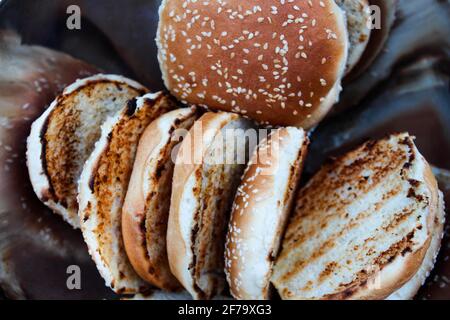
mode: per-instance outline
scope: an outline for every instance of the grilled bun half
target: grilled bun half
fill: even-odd
[[[262,124],[311,127],[318,123],[338,99],[341,81],[345,71],[349,41],[344,13],[333,0],[289,1],[249,1],[231,0],[226,2],[216,1],[212,2],[164,0],[160,8],[160,17],[157,35],[158,56],[165,84],[174,96],[186,103],[206,106],[211,109],[235,112],[255,120]]]
[[[122,209],[130,178],[140,137],[146,127],[155,119],[175,107],[175,103],[165,94],[160,92],[155,94],[148,94],[132,100],[116,115],[107,119],[101,128],[102,133],[92,153],[85,164],[80,178],[78,190],[79,212],[82,233],[91,255],[107,285],[117,293],[134,293],[139,292],[145,288],[146,284],[133,269],[126,254],[122,236]]]
[[[438,248],[433,245],[433,234],[442,232],[436,224],[441,222],[443,213],[436,181],[428,164],[416,147],[411,136],[403,132],[381,140],[369,142],[324,166],[299,193],[294,212],[288,225],[280,254],[275,264],[272,281],[282,299],[385,299],[400,289],[420,271],[423,263],[429,264],[427,253],[431,247],[431,257],[436,256]]]
[[[199,114],[195,109],[185,108],[171,111],[163,115],[151,123],[145,130],[140,139],[128,189],[122,212],[122,230],[125,247],[128,257],[136,272],[145,280],[157,287],[170,291],[181,288],[180,284],[172,274],[169,267],[166,246],[166,240],[167,224],[169,212],[174,162],[172,158],[175,146],[179,143],[178,138],[179,130],[189,130]]]
[[[307,151],[308,139],[304,131],[293,127],[288,127],[272,131],[269,137],[261,142],[253,154],[244,174],[233,204],[225,248],[225,270],[231,294],[238,299],[244,299],[261,300],[270,298],[269,286],[273,263],[277,256],[280,244],[300,176]]]
[[[181,145],[177,155],[173,178],[171,202],[167,234],[167,247],[170,269],[187,291],[196,299],[209,299],[222,292],[226,284],[224,272],[224,249],[226,230],[233,198],[246,164],[247,159],[239,157],[246,154],[245,150],[247,146],[246,139],[240,139],[245,134],[238,131],[251,128],[253,124],[235,114],[222,112],[216,113],[208,112],[196,121]]]
[[[424,284],[433,268],[440,249],[442,240],[444,234],[445,212],[444,199],[442,192],[439,192],[439,209],[437,213],[437,216],[434,220],[434,228],[429,248],[417,273],[406,283],[399,289],[387,297],[388,300],[406,300],[413,299],[419,290]]]
[[[366,49],[369,42],[371,31],[371,14],[370,5],[368,0],[335,0],[338,5],[346,14],[347,26],[349,41],[349,49],[346,70],[346,75],[357,65]]]
[[[77,81],[64,89],[63,93],[56,98],[46,110],[32,125],[30,134],[27,140],[27,164],[31,182],[34,190],[39,199],[75,228],[79,228],[77,193],[77,182],[80,176],[84,163],[88,158],[101,134],[100,125],[108,118],[124,107],[129,99],[144,94],[148,90],[134,81],[120,76],[99,74]]]

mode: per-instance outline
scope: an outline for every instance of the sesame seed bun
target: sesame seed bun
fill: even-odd
[[[140,139],[127,193],[122,211],[122,230],[126,252],[136,272],[144,279],[155,286],[170,291],[182,288],[170,271],[167,255],[166,244],[167,223],[170,205],[170,196],[174,163],[172,159],[172,151],[179,142],[177,138],[178,130],[188,130],[198,116],[195,109],[183,108],[166,113],[151,123],[145,130]]]
[[[287,1],[240,1],[236,0],[211,2],[164,0],[160,8],[160,20],[157,34],[158,56],[165,84],[174,96],[185,103],[206,106],[212,109],[235,112],[256,120],[261,124],[299,126],[306,128],[312,127],[321,120],[337,100],[341,89],[340,84],[345,71],[349,43],[345,15],[333,0]]]
[[[255,300],[270,299],[269,283],[272,272],[273,262],[276,258],[296,189],[301,173],[308,143],[308,138],[303,130],[292,127],[273,130],[269,137],[260,143],[251,158],[238,189],[233,205],[225,249],[225,270],[231,294],[238,299],[250,299]]]
[[[224,272],[224,249],[227,226],[232,202],[242,174],[245,168],[245,160],[241,162],[229,162],[230,156],[234,159],[245,153],[243,149],[246,143],[237,136],[230,139],[228,134],[234,132],[229,130],[245,130],[252,128],[253,124],[235,114],[222,112],[217,113],[207,112],[200,119],[196,121],[183,141],[178,151],[174,170],[169,218],[167,232],[167,250],[170,268],[172,272],[189,293],[196,299],[210,299],[224,290],[226,283]]]
[[[79,216],[82,233],[90,254],[107,286],[117,293],[122,294],[131,294],[145,291],[149,285],[135,272],[128,258],[124,247],[122,231],[122,209],[132,171],[139,139],[147,126],[153,121],[176,106],[175,101],[168,95],[162,92],[158,92],[131,99],[122,109],[113,116],[108,118],[102,125],[100,138],[95,144],[94,149],[84,165],[78,185]]]

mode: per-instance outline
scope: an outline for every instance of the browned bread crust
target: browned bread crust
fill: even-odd
[[[170,198],[174,163],[172,157],[173,149],[179,142],[174,135],[180,133],[175,130],[181,129],[188,130],[199,115],[195,109],[178,109],[167,113],[151,123],[145,130],[140,138],[130,182],[124,204],[122,215],[122,231],[127,254],[136,272],[145,280],[157,287],[170,291],[180,289],[181,285],[171,273],[168,262],[166,244],[167,223],[170,205]]]
[[[143,94],[148,90],[132,80],[114,75],[104,75],[100,74],[77,81],[65,89],[62,94],[57,97],[43,115],[34,122],[28,142],[28,167],[32,183],[36,193],[42,201],[74,227],[79,228],[77,194],[77,184],[83,165],[100,136],[100,125],[105,121],[107,116],[111,116],[123,107],[129,99]]]
[[[347,25],[349,41],[349,50],[346,69],[346,74],[350,73],[360,60],[369,42],[371,31],[370,25],[371,21],[371,13],[368,0],[335,0],[336,2],[346,14]]]
[[[445,215],[445,210],[444,197],[441,191],[439,194],[439,206],[437,214],[434,220],[434,227],[432,231],[430,245],[419,269],[416,274],[401,287],[393,293],[389,295],[386,299],[391,300],[409,300],[414,298],[421,287],[425,282],[433,268],[439,251],[444,233]]]
[[[273,263],[277,256],[280,244],[291,209],[294,196],[301,174],[309,142],[304,130],[290,127],[273,130],[269,137],[261,142],[253,154],[246,169],[234,200],[229,224],[225,249],[225,270],[231,294],[238,299],[245,299],[258,300],[270,298],[270,279],[272,271]]]
[[[436,181],[428,165],[416,148],[411,137],[406,134],[398,134],[376,142],[370,142],[324,166],[299,193],[295,212],[290,222],[284,239],[282,252],[277,260],[272,280],[282,298],[291,299],[384,299],[403,285],[419,270],[430,243],[438,207],[438,191]]]
[[[224,259],[223,255],[226,231],[232,200],[245,164],[225,165],[221,162],[214,164],[209,161],[218,159],[215,155],[220,145],[214,144],[224,137],[225,128],[237,127],[242,128],[250,127],[250,123],[235,114],[222,112],[216,113],[208,112],[195,122],[188,135],[184,140],[179,150],[175,167],[167,235],[167,248],[170,268],[172,272],[195,299],[208,299],[220,294],[226,283],[223,271],[224,265]]]
[[[145,128],[154,120],[166,112],[174,108],[175,104],[168,95],[161,93],[149,94],[129,101],[128,105],[116,116],[107,120],[102,127],[102,135],[90,157],[84,166],[79,185],[79,196],[81,229],[91,255],[105,281],[106,285],[112,288],[116,293],[135,293],[146,289],[147,285],[135,272],[127,257],[124,246],[121,227],[121,216],[122,208],[132,170],[139,139]]]
[[[160,64],[166,86],[176,98],[184,102],[206,106],[212,109],[239,113],[264,124],[312,127],[321,120],[336,101],[340,91],[340,84],[347,58],[348,40],[344,14],[333,0],[287,1],[281,3],[277,1],[246,1],[234,0],[223,2],[186,1],[164,0],[161,6],[157,40]]]

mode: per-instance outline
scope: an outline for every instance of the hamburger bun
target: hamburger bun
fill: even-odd
[[[224,263],[224,248],[226,232],[232,201],[247,159],[238,160],[240,156],[245,155],[246,141],[240,138],[245,135],[236,130],[245,130],[252,127],[252,123],[235,114],[222,112],[218,113],[208,112],[196,121],[181,145],[176,160],[172,189],[171,202],[167,234],[167,247],[170,269],[187,291],[196,299],[209,299],[222,292],[225,286]],[[232,138],[228,136],[230,132],[234,134]]]
[[[238,299],[244,299],[261,300],[270,298],[269,286],[273,263],[277,256],[280,244],[300,176],[307,151],[308,139],[304,131],[293,127],[273,130],[269,137],[260,143],[251,158],[238,189],[233,205],[225,249],[225,271],[232,296]]]
[[[146,289],[147,285],[133,269],[126,254],[122,237],[121,218],[123,204],[132,170],[139,139],[145,128],[154,120],[174,107],[175,103],[166,95],[160,92],[155,94],[147,94],[141,97],[130,100],[126,106],[113,117],[108,118],[101,128],[101,136],[85,164],[80,178],[78,190],[79,212],[82,233],[91,255],[107,285],[117,293],[136,293]]]
[[[386,298],[388,300],[408,300],[413,299],[419,290],[424,284],[433,268],[441,246],[441,242],[444,234],[445,212],[443,194],[439,191],[439,209],[437,212],[437,216],[434,220],[434,228],[431,240],[430,245],[419,269],[415,275],[399,289]]]
[[[155,286],[170,291],[181,288],[180,284],[171,273],[168,262],[166,244],[167,223],[170,205],[170,198],[174,163],[171,158],[173,150],[178,142],[176,130],[181,129],[188,130],[199,115],[195,109],[185,108],[171,111],[154,120],[145,130],[140,139],[127,193],[122,212],[122,230],[125,247],[128,257],[136,272],[145,280]]]
[[[84,164],[92,151],[95,143],[100,137],[100,127],[107,117],[111,116],[124,107],[129,99],[143,94],[148,90],[141,85],[129,79],[120,76],[99,74],[75,82],[64,89],[63,93],[56,98],[45,111],[32,125],[30,134],[27,140],[27,164],[31,182],[34,190],[40,200],[75,228],[79,228],[77,193],[77,182]]]
[[[324,166],[299,193],[294,212],[289,222],[280,254],[275,264],[272,281],[282,299],[385,299],[401,288],[419,272],[432,242],[434,233],[440,231],[436,229],[435,220],[442,216],[437,184],[428,164],[414,145],[413,138],[403,132],[375,142],[369,142]],[[435,256],[437,250],[434,246],[430,255]]]
[[[160,8],[160,18],[157,35],[158,57],[165,85],[175,97],[185,103],[204,106],[210,109],[235,112],[266,125],[300,126],[304,128],[311,128],[320,121],[338,99],[341,81],[345,71],[349,41],[344,13],[333,0],[289,1],[243,1],[236,0],[213,2],[164,0]]]
[[[338,6],[346,13],[349,42],[349,49],[346,70],[347,75],[357,65],[366,49],[369,42],[371,31],[371,14],[370,5],[368,0],[335,0]]]

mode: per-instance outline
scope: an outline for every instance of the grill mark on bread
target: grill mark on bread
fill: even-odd
[[[419,156],[411,137],[403,138],[394,136],[376,142],[367,144],[337,159],[333,163],[325,165],[299,194],[300,200],[290,224],[284,241],[282,253],[278,258],[275,268],[276,272],[273,282],[283,297],[305,297],[331,299],[353,297],[360,292],[375,273],[367,268],[373,268],[379,274],[398,257],[409,257],[419,254],[426,242],[422,224],[424,212],[430,204],[427,194],[432,186],[426,186],[422,179],[427,179],[419,164],[415,163]],[[348,204],[336,206],[333,204],[340,200],[340,196],[345,197],[357,190],[358,197],[354,198],[354,206],[350,218],[346,213]],[[330,277],[348,279],[353,275],[347,271],[343,277],[338,275],[346,270],[355,270],[355,276],[351,281],[341,283],[336,289],[332,283],[329,290],[327,281]],[[357,240],[352,240],[352,244],[343,243],[343,248],[337,245],[337,239],[350,239],[346,234],[358,234]],[[317,277],[309,284],[307,272],[319,263],[326,267],[321,270],[316,268],[311,270]],[[312,216],[301,216],[300,210],[312,210],[317,216],[314,223]],[[388,249],[375,245],[381,241],[387,241],[392,236],[394,240],[390,240]],[[328,291],[323,295],[313,296],[316,286]],[[362,168],[350,173],[347,167],[351,167],[355,162],[357,166],[364,164]],[[361,208],[362,200],[367,193],[370,202]],[[333,254],[341,257],[347,254],[344,266]],[[347,186],[356,177],[360,177],[356,185]],[[314,203],[318,199],[325,199],[325,203],[321,204]],[[383,185],[389,185],[392,189],[384,191]],[[411,194],[410,188],[414,191],[414,198],[408,198]],[[358,233],[351,231],[358,224]],[[330,234],[339,225],[339,232]],[[370,161],[360,161],[359,157],[370,159]],[[396,203],[396,199],[411,199]],[[382,214],[382,218],[377,219],[376,214]],[[373,194],[377,194],[377,198],[370,197]],[[354,269],[357,265],[361,270]],[[307,278],[301,279],[302,274]],[[365,216],[360,215],[365,211]]]
[[[312,256],[308,259],[308,263],[312,263],[314,261],[319,259],[335,247],[335,240],[340,238],[343,235],[352,231],[352,229],[364,223],[364,219],[370,216],[374,209],[378,210],[390,199],[384,196],[381,201],[375,203],[373,207],[361,212],[355,217],[350,220],[348,224],[344,225],[340,230],[332,234]],[[310,239],[322,230],[318,228],[306,234],[297,231],[300,235],[298,239],[294,237],[291,241],[290,246],[293,250],[301,246],[306,240]],[[393,229],[409,216],[413,211],[412,210],[394,216],[394,220],[390,222],[388,226],[382,227],[387,231]],[[301,272],[306,265],[303,261],[294,266],[290,272],[286,273],[282,280],[286,281],[300,272]],[[326,216],[326,221],[322,221],[322,225],[334,216]],[[370,238],[365,240],[367,242],[374,239]],[[342,208],[342,212],[346,212],[346,208]],[[360,249],[358,248],[354,250]]]
[[[80,122],[79,117],[80,111],[72,109],[66,108],[66,97],[70,99],[71,95],[65,96],[64,95],[57,98],[58,106],[50,113],[46,120],[44,125],[45,131],[44,136],[45,143],[43,146],[43,154],[45,157],[45,173],[48,177],[49,185],[51,186],[52,200],[68,209],[67,198],[71,198],[71,206],[77,206],[75,196],[73,170],[74,172],[77,163],[66,161],[61,168],[60,160],[62,155],[76,152],[74,144],[79,142],[75,136],[76,130]],[[60,136],[61,132],[52,132],[51,123],[54,125],[61,122],[61,131],[65,130],[64,135],[66,145],[64,149],[54,150],[55,145],[51,136]],[[69,138],[73,140],[68,141]]]
[[[314,237],[321,229],[314,229],[305,234],[299,231],[301,230],[290,231],[286,236],[286,241],[291,242],[291,241],[295,242],[294,248],[300,246],[303,242],[309,238]],[[349,204],[356,200],[360,197],[355,194],[353,197],[349,197],[348,199],[344,199],[340,202],[336,202],[333,204],[326,207],[325,210],[329,211],[333,208],[337,207],[341,208],[335,213],[340,213],[341,216],[346,217],[347,213],[347,208]],[[362,192],[369,192],[378,187],[381,182],[382,184],[384,175],[376,179],[372,179],[378,182],[371,185],[370,188],[365,188],[360,191]],[[321,221],[322,225],[326,226],[330,220],[335,218],[336,214],[331,214],[324,217]],[[384,196],[382,200],[374,205],[380,208],[383,204],[389,200],[389,196]],[[297,210],[303,210],[307,212],[311,212],[302,205],[300,205]],[[299,216],[303,218],[309,215],[308,213],[306,214],[302,214]],[[340,187],[335,185],[329,188],[337,189]],[[367,185],[365,178],[363,184]],[[303,192],[306,193],[311,189],[308,189]],[[395,192],[391,195],[393,196],[396,194]],[[352,190],[356,189],[354,186]],[[362,183],[358,186],[361,187]]]
[[[388,225],[382,227],[383,230],[387,232],[394,230],[412,214],[414,213],[413,209],[405,208],[402,212],[395,214],[393,218]]]
[[[286,204],[290,197],[293,197],[297,190],[298,185],[296,177],[300,177],[303,170],[303,165],[300,163],[306,158],[308,150],[309,142],[309,138],[305,137],[306,141],[300,150],[299,150],[297,158],[294,164],[291,166],[290,171],[288,187],[289,191],[284,196],[283,204]],[[287,225],[287,223],[291,217],[287,216],[282,226],[283,230],[281,233],[283,236],[281,240],[283,239]],[[294,205],[293,202],[288,210],[288,212],[292,211],[292,206]]]
[[[201,209],[197,208],[196,212],[194,214],[193,222],[194,224],[192,228],[190,237],[191,239],[191,244],[190,249],[192,253],[192,258],[188,268],[190,273],[193,280],[193,288],[198,295],[202,298],[204,297],[204,293],[201,289],[197,284],[196,279],[197,253],[196,246],[199,229],[199,219],[201,215]],[[194,197],[201,197],[201,178],[202,174],[201,172],[202,168],[200,166],[195,172],[196,179],[197,183],[193,188],[193,193]]]
[[[134,234],[130,234],[128,227],[124,236],[128,255],[136,270],[145,280],[162,289],[170,291],[179,289],[180,285],[171,272],[167,255],[166,238],[174,164],[171,158],[172,149],[178,142],[173,134],[177,128],[189,129],[196,118],[196,112],[192,109],[180,109],[161,117],[146,128],[144,134],[140,140],[138,153],[144,150],[145,158],[136,159],[133,171],[137,169],[139,174],[143,174],[144,182],[150,188],[144,202],[143,212],[127,212],[132,218],[139,218],[142,228],[139,237],[139,243],[133,240]],[[142,189],[142,185],[135,185],[136,181],[131,183],[127,195],[130,196],[130,190]],[[154,133],[161,135],[161,141],[152,141]],[[131,207],[135,205],[133,196],[125,201],[130,201]],[[159,133],[161,123],[166,131]],[[167,121],[171,122],[170,126],[166,128]],[[159,150],[158,143],[164,143]],[[156,156],[154,148],[158,148]],[[143,182],[139,180],[139,184]],[[137,244],[139,248],[135,248]]]
[[[375,268],[370,272],[364,269],[359,271],[356,276],[354,280],[350,283],[340,284],[340,287],[343,288],[343,291],[331,294],[326,295],[324,299],[347,299],[354,295],[358,288],[365,285],[368,281],[376,272],[376,270],[381,270],[389,264],[393,262],[396,257],[400,255],[403,256],[408,252],[412,252],[411,248],[413,244],[412,240],[414,236],[414,231],[412,231],[403,238],[403,239],[396,243],[391,245],[386,251],[382,252],[379,256],[374,259],[374,264]]]
[[[318,282],[320,283],[324,281],[331,276],[331,274],[335,272],[335,271],[339,266],[337,262],[333,261],[329,263],[328,263],[325,268],[319,275]]]
[[[99,222],[95,229],[90,231],[98,244],[99,257],[108,268],[115,283],[115,292],[131,293],[138,291],[144,288],[139,278],[133,269],[126,255],[121,232],[121,215],[118,211],[117,205],[121,207],[123,203],[131,174],[132,166],[135,158],[138,141],[145,127],[152,121],[173,107],[168,97],[160,94],[150,103],[143,101],[141,106],[132,108],[128,104],[123,110],[105,139],[106,141],[95,163],[88,183],[96,202],[95,213]],[[145,229],[145,225],[141,223],[140,227]],[[132,101],[131,105],[137,103]],[[134,109],[132,114],[130,109]],[[85,212],[91,210],[87,208]]]
[[[414,231],[410,233],[400,241],[390,246],[390,248],[382,253],[374,259],[374,267],[372,271],[364,270],[360,270],[353,281],[349,283],[340,284],[339,287],[338,292],[330,294],[325,295],[324,299],[336,300],[344,299],[348,299],[352,297],[357,291],[361,287],[366,285],[370,278],[376,274],[376,270],[381,270],[389,264],[394,261],[395,258],[400,255],[403,256],[407,253],[412,251],[411,247],[412,243],[411,240],[414,236]]]
[[[244,129],[250,127],[251,123],[235,115],[227,113],[215,113],[209,112],[201,117],[197,123],[205,124],[212,135],[197,135],[195,126],[190,130],[190,134],[195,134],[196,139],[202,139],[203,143],[201,148],[196,149],[202,161],[192,166],[188,166],[176,164],[175,173],[180,172],[186,178],[192,179],[193,185],[189,197],[195,199],[195,207],[191,208],[192,220],[188,235],[189,239],[187,244],[180,241],[179,246],[188,245],[184,249],[189,255],[189,260],[184,260],[181,268],[172,265],[176,261],[173,256],[173,243],[168,246],[169,252],[169,259],[172,269],[179,280],[183,282],[187,290],[197,299],[209,299],[222,291],[225,286],[223,258],[223,249],[229,212],[238,180],[244,168],[244,165],[230,165],[222,163],[223,158],[218,158],[216,147],[223,146],[224,150],[231,150],[231,145],[235,151],[235,139],[232,145],[226,139],[224,147],[220,142],[226,137],[226,129]],[[178,157],[188,150],[192,151],[193,146],[185,140],[179,152]],[[171,209],[171,217],[181,214],[177,205],[178,212],[172,211],[173,203]],[[169,232],[173,226],[170,218],[169,223]],[[176,190],[181,191],[178,184],[174,184]],[[180,193],[176,191],[173,195]]]
[[[142,215],[140,219],[139,226],[140,229],[142,234],[146,234],[147,232],[145,215]],[[142,237],[141,244],[141,246],[146,247],[147,244],[146,237]],[[146,202],[150,201],[150,200],[154,195],[154,193],[153,192],[148,195]],[[144,254],[146,259],[148,259],[150,258],[149,254],[147,250],[144,250]],[[146,211],[145,209],[144,213]]]
[[[196,258],[194,279],[206,298],[217,293],[209,290],[224,286],[219,284],[219,279],[223,278],[222,272],[223,268],[223,258],[220,252],[222,247],[221,241],[225,236],[225,228],[219,228],[226,225],[222,220],[218,221],[217,219],[223,219],[223,211],[226,206],[224,197],[219,196],[223,192],[221,188],[215,188],[216,181],[225,181],[224,176],[223,165],[212,165],[203,175],[204,179],[207,179],[207,184],[202,186],[201,201],[201,208],[198,218],[199,230],[201,238],[197,237],[195,246],[196,254]],[[201,277],[208,276],[208,286],[206,291],[200,286]],[[217,197],[219,197],[219,202],[214,203],[210,201]],[[225,221],[229,220],[225,216]],[[211,190],[215,191],[212,194]],[[205,237],[209,240],[206,241]]]
[[[168,209],[167,199],[170,199],[170,186],[167,181],[159,181],[164,178],[170,177],[171,181],[173,169],[170,162],[166,158],[171,149],[170,142],[160,153],[155,172],[151,177],[153,185],[157,185],[161,182],[162,184],[158,190],[158,194],[154,191],[150,192],[146,199],[143,213],[141,217],[144,228],[142,232],[143,236],[141,245],[144,250],[145,259],[150,262],[147,271],[153,277],[151,280],[155,279],[160,282],[164,289],[178,289],[178,283],[171,275],[168,264],[166,246],[165,248],[167,227]],[[163,241],[163,245],[159,244],[158,252],[153,246],[158,246],[156,242]],[[160,266],[158,271],[152,266]],[[151,258],[150,254],[150,249],[154,254]],[[156,218],[160,219],[157,221],[152,221]],[[156,213],[159,216],[155,217]],[[149,210],[155,210],[154,212]],[[166,194],[168,191],[169,195]]]
[[[189,270],[192,276],[193,280],[193,288],[198,295],[200,299],[204,299],[205,295],[204,293],[198,285],[196,281],[196,268],[197,260],[196,249],[195,242],[196,244],[197,235],[199,231],[199,227],[197,222],[192,229],[191,236],[191,244],[192,260],[190,264],[189,265]],[[194,216],[195,218],[199,218],[198,217],[200,213],[201,212],[197,211]]]
[[[394,260],[396,256],[400,255],[404,256],[407,251],[412,251],[411,247],[414,243],[412,240],[416,231],[413,230],[405,237],[400,241],[390,246],[390,248],[377,257],[375,261],[375,265],[382,267]]]
[[[83,122],[82,118],[88,110],[84,105],[88,102],[99,102],[91,109],[100,111],[94,121],[109,110],[108,108],[101,109],[104,102],[114,96],[113,102],[117,97],[117,87],[127,88],[127,92],[120,93],[120,98],[129,97],[145,92],[140,85],[132,85],[124,77],[122,82],[109,75],[97,75],[76,82],[67,88],[52,102],[50,111],[44,120],[39,135],[41,146],[41,163],[43,174],[47,177],[48,187],[44,192],[44,196],[41,200],[45,201],[55,211],[60,214],[74,227],[79,227],[77,193],[77,183],[81,169],[81,165],[88,156],[94,141],[98,139],[93,132],[98,129],[97,125],[91,125],[92,130],[82,137],[80,127]],[[80,146],[84,147],[80,152]]]
[[[136,98],[132,98],[127,102],[127,106],[125,111],[125,115],[129,117],[131,117],[135,112],[137,107],[137,103]]]
[[[290,224],[299,224],[295,220],[295,215],[300,220],[310,215],[315,210],[320,210],[329,211],[334,208],[342,208],[341,211],[345,211],[345,207],[353,202],[358,192],[364,194],[372,190],[382,183],[387,174],[403,163],[404,159],[400,151],[393,155],[394,160],[387,164],[382,170],[378,170],[374,176],[371,176],[372,180],[371,185],[367,179],[363,177],[361,173],[364,169],[366,164],[375,160],[377,156],[381,151],[375,148],[376,142],[370,141],[361,148],[366,153],[366,157],[362,158],[358,158],[342,168],[339,174],[341,178],[332,180],[326,178],[330,170],[335,166],[340,166],[345,159],[344,156],[335,159],[335,162],[331,164],[326,164],[324,168],[318,173],[321,176],[313,180],[304,188],[300,192],[299,198],[303,199],[297,203],[295,210],[297,214],[292,216]],[[314,203],[310,203],[310,198],[305,196],[311,190],[337,190],[350,183],[354,192],[354,197],[347,197],[336,199],[333,201]],[[295,235],[300,233],[292,228],[290,232],[285,235],[286,239],[290,239]],[[357,185],[354,184],[355,178],[360,178]],[[334,217],[332,216],[327,216],[326,221]],[[327,207],[323,207],[326,203]]]
[[[296,233],[295,232],[291,233],[291,237],[289,238],[286,237],[287,241],[291,241],[294,242],[293,248],[298,247],[302,244],[308,239],[313,237],[323,229],[327,228],[328,222],[334,217],[330,215],[322,219],[320,228],[311,230],[307,233],[301,232],[298,229]],[[397,195],[401,190],[397,187],[393,187],[395,188],[383,195],[381,201],[374,204],[375,211],[379,211],[387,201]],[[367,217],[367,209],[364,216],[364,212],[360,213],[357,217],[352,219],[350,225],[354,225],[357,220],[362,218]],[[341,216],[347,217],[348,215],[346,206],[340,210]],[[335,237],[340,237],[348,226],[344,226],[339,232],[335,234]],[[373,189],[377,186],[375,186],[370,189]]]

